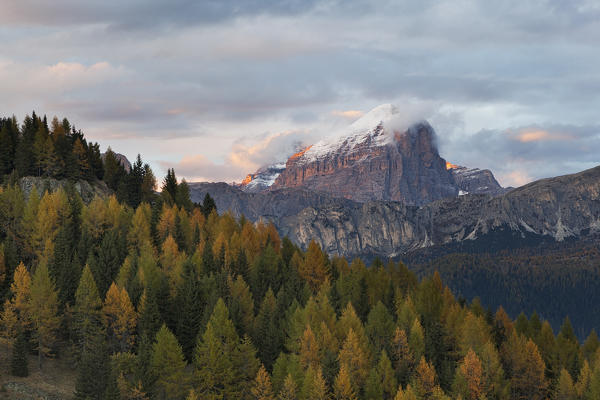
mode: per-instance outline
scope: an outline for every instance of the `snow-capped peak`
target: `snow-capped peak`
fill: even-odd
[[[332,153],[351,152],[357,145],[368,142],[370,146],[383,146],[394,142],[394,133],[404,131],[408,129],[410,124],[407,121],[407,116],[402,113],[400,108],[391,104],[383,104],[374,108],[365,114],[346,128],[316,143],[302,152],[296,155],[299,162],[311,162],[326,156]]]
[[[395,116],[399,114],[399,109],[395,105],[389,104],[383,104],[372,109],[350,125],[351,131],[362,131],[375,128],[381,123],[384,123],[393,119]]]

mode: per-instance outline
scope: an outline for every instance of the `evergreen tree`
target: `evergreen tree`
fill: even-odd
[[[260,310],[255,320],[254,341],[258,349],[258,353],[259,357],[263,362],[266,368],[270,370],[277,357],[282,349],[282,342],[281,333],[276,312],[276,299],[271,289],[269,288],[261,305]]]
[[[202,314],[205,306],[202,293],[202,289],[195,265],[188,261],[183,265],[183,275],[180,284],[178,285],[174,303],[176,307],[176,311],[177,319],[175,331],[177,337],[182,346],[184,354],[187,360],[193,361],[193,353],[202,322]]]
[[[100,330],[89,333],[82,353],[80,362],[77,368],[78,372],[75,389],[75,399],[80,400],[104,400],[104,396],[106,392],[110,369],[108,354],[109,354],[104,336]]]
[[[17,335],[16,340],[13,346],[12,356],[11,363],[11,373],[13,376],[26,377],[29,375],[28,364],[28,345],[27,338],[24,332],[21,330]]]
[[[161,189],[163,197],[168,204],[174,204],[177,194],[178,185],[177,180],[174,169],[168,169],[167,174],[163,180],[163,184]]]
[[[213,211],[217,212],[217,209],[216,204],[213,198],[211,197],[209,193],[206,193],[205,197],[204,197],[201,209],[205,217],[208,217]]]

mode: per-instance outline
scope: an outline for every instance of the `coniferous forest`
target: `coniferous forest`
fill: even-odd
[[[420,280],[401,263],[374,261],[368,266],[358,259],[331,258],[313,241],[305,251],[278,234],[273,224],[255,223],[218,211],[209,195],[202,204],[191,203],[186,181],[179,183],[172,169],[163,180],[160,194],[155,192],[157,184],[150,167],[139,158],[128,172],[110,150],[102,160],[98,144],[90,144],[67,120],[47,122],[33,114],[19,126],[15,118],[0,121],[0,166],[4,181],[0,194],[0,294],[2,302],[1,333],[11,352],[11,362],[0,373],[23,377],[46,366],[49,359],[67,359],[77,374],[72,397],[78,399],[600,399],[600,342],[594,331],[580,344],[567,317],[557,333],[536,314],[511,319],[503,309],[486,309],[478,300],[468,303],[455,297],[436,272]],[[73,184],[76,180],[102,181],[113,193],[85,203]],[[32,175],[62,180],[66,184],[53,191],[35,187],[26,195],[19,184],[19,178]]]

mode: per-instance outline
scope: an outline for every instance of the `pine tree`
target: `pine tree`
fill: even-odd
[[[13,376],[26,377],[29,375],[28,366],[28,344],[26,336],[24,332],[20,331],[17,335],[13,348],[11,363],[11,373]]]
[[[262,364],[257,374],[254,383],[251,389],[253,399],[258,400],[274,400],[275,398],[272,387],[271,380],[268,373]]]
[[[60,323],[60,319],[58,315],[58,295],[54,285],[49,275],[47,264],[43,263],[37,267],[31,283],[31,297],[29,307],[31,314],[32,323],[36,333],[36,339],[38,347],[38,362],[41,370],[42,357],[50,354],[54,343],[57,337],[57,331]]]
[[[164,324],[156,335],[156,339],[152,349],[151,367],[153,372],[153,375],[157,377],[156,383],[156,387],[159,398],[166,399],[180,399],[184,397],[187,392],[187,378],[185,372],[186,365],[182,350],[175,337]]]

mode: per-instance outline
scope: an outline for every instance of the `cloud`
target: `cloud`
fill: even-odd
[[[552,133],[544,130],[532,130],[526,129],[512,135],[519,141],[525,143],[532,142],[554,140],[552,141],[561,140],[570,140],[574,139],[571,136],[559,133],[553,132]]]
[[[355,120],[359,118],[365,114],[362,111],[358,110],[348,110],[342,111],[340,110],[336,110],[331,112],[332,115],[338,117],[344,118],[350,120]]]
[[[453,163],[473,167],[491,169],[503,186],[518,186],[536,179],[576,172],[599,165],[600,161],[596,150],[600,148],[600,126],[596,125],[585,126],[567,125],[539,125],[495,130],[483,130],[471,135],[466,135],[445,140],[442,147],[442,156]]]
[[[299,143],[321,138],[359,117],[358,110],[366,111],[382,103],[404,104],[414,102],[434,105],[428,118],[439,135],[441,151],[454,161],[493,169],[508,182],[518,182],[509,173],[533,169],[530,178],[568,172],[598,161],[587,153],[586,146],[599,144],[586,134],[595,126],[600,105],[600,59],[596,39],[600,34],[600,10],[593,0],[576,0],[567,2],[503,0],[489,3],[475,0],[410,2],[354,0],[247,0],[199,1],[183,0],[79,1],[5,0],[0,15],[0,36],[4,40],[0,61],[0,109],[22,119],[25,113],[36,112],[67,117],[97,141],[122,143],[130,137],[129,148],[151,160],[178,159],[199,154],[221,166],[238,159],[240,171],[275,159]],[[170,143],[177,153],[165,157],[157,143]],[[214,179],[237,174],[233,169],[225,174],[197,161],[215,174]],[[195,148],[181,138],[197,139]]]

